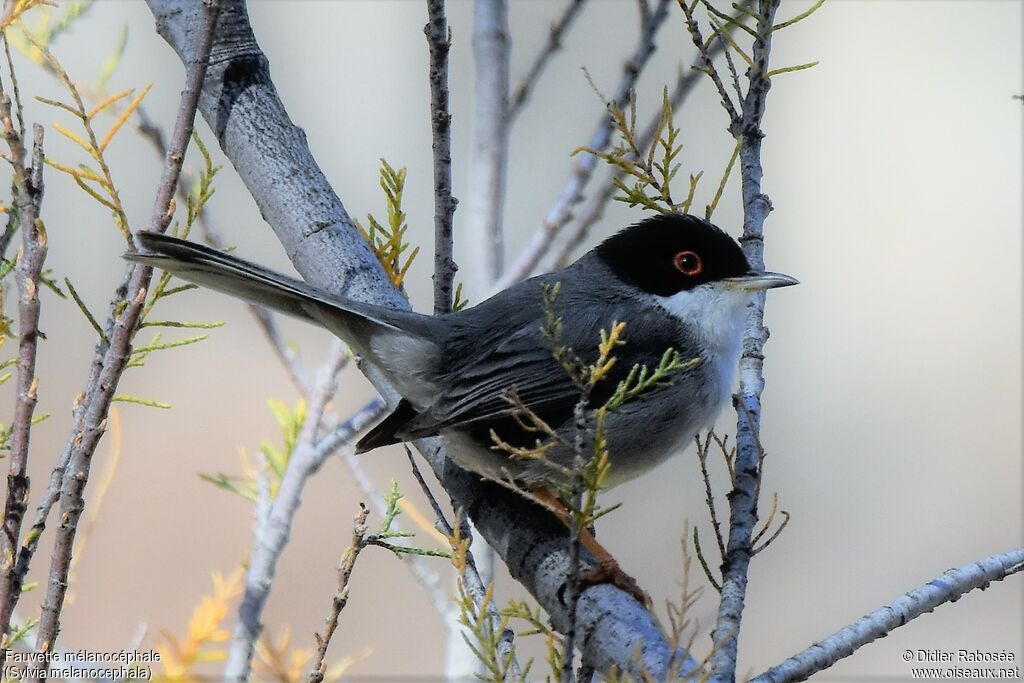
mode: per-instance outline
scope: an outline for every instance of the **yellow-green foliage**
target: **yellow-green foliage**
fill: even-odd
[[[112,95],[91,108],[87,109],[79,89],[49,49],[38,43],[32,43],[41,53],[45,62],[67,88],[71,97],[71,103],[39,97],[35,98],[45,104],[72,114],[77,120],[81,132],[76,132],[58,122],[53,123],[53,128],[81,148],[89,159],[91,163],[81,162],[74,166],[61,163],[49,158],[45,159],[48,165],[71,176],[79,187],[96,201],[110,210],[115,225],[129,244],[131,239],[130,225],[105,156],[106,150],[131,115],[138,107],[153,85],[147,85],[138,95],[131,90],[125,90]],[[107,107],[132,96],[125,109],[100,138],[95,128],[96,119]],[[89,164],[94,162],[96,169]]]
[[[201,662],[218,662],[226,660],[226,650],[221,646],[230,639],[230,632],[222,625],[230,610],[230,603],[242,593],[242,568],[236,568],[227,578],[215,571],[212,576],[214,587],[213,593],[202,597],[199,603],[193,610],[184,637],[176,637],[168,631],[161,629],[162,643],[156,647],[161,656],[162,671],[156,675],[156,680],[181,682],[197,680],[193,670]]]
[[[402,202],[407,169],[403,168],[396,171],[386,160],[381,158],[380,185],[385,195],[387,218],[386,225],[382,224],[371,214],[367,214],[368,230],[357,220],[356,225],[366,240],[394,286],[401,290],[406,273],[420,250],[418,246],[407,257],[403,256],[409,246],[404,240],[407,229],[406,215],[402,209]]]
[[[515,652],[511,649],[503,656],[499,651],[499,646],[512,616],[499,612],[498,623],[494,623],[490,611],[493,606],[493,583],[487,586],[481,604],[477,604],[465,585],[468,562],[468,554],[471,538],[465,537],[462,532],[464,525],[457,519],[453,533],[448,539],[452,549],[451,560],[457,574],[456,593],[454,599],[460,611],[459,620],[466,630],[462,635],[466,644],[486,669],[486,673],[480,680],[502,683],[512,679],[511,670]],[[532,660],[523,669],[517,681],[528,681]]]
[[[653,141],[645,152],[638,138],[636,92],[631,90],[628,108],[624,112],[616,103],[606,100],[590,80],[592,86],[607,108],[614,128],[621,141],[607,152],[580,146],[573,154],[583,152],[593,154],[619,171],[612,181],[620,193],[612,198],[632,206],[639,206],[662,213],[689,212],[700,173],[690,177],[690,187],[686,199],[677,203],[673,198],[671,183],[681,166],[677,160],[683,147],[678,141],[679,131],[674,122],[673,108],[666,87],[663,93],[662,106]],[[632,178],[632,185],[626,183],[625,177]]]
[[[453,554],[446,550],[421,548],[413,546],[399,545],[392,543],[390,539],[403,538],[414,538],[415,534],[411,532],[399,531],[392,529],[395,519],[403,513],[403,508],[408,509],[410,507],[402,504],[403,498],[396,481],[392,480],[390,489],[385,496],[386,511],[379,531],[366,537],[366,544],[375,545],[389,550],[401,559],[403,555],[414,555],[450,558]]]
[[[106,157],[107,150],[137,111],[152,84],[139,91],[125,90],[109,95],[105,94],[105,86],[124,53],[124,34],[113,55],[106,60],[99,81],[99,88],[90,96],[75,82],[49,48],[54,38],[65,30],[91,6],[91,2],[67,3],[63,16],[54,21],[50,12],[42,12],[34,29],[30,30],[18,21],[20,31],[8,31],[6,36],[23,52],[61,82],[70,96],[69,102],[37,97],[40,102],[72,115],[76,124],[70,128],[60,121],[53,123],[54,129],[82,150],[88,159],[77,163],[65,163],[48,157],[44,160],[51,167],[69,176],[84,193],[110,211],[113,223],[131,247],[131,227]],[[186,238],[200,212],[214,194],[213,179],[220,167],[214,163],[198,135],[193,135],[193,142],[203,161],[196,183],[187,196],[187,213],[184,224],[175,223],[171,233]],[[190,284],[170,288],[171,275],[162,272],[149,291],[140,319],[140,327],[208,329],[220,326],[220,322],[153,320],[149,316],[158,300],[196,287]],[[157,332],[151,339],[134,348],[126,367],[140,367],[151,353],[193,344],[208,338],[203,334],[163,342]],[[69,278],[64,278],[64,283],[72,299],[92,328],[103,341],[108,341],[103,328]],[[168,409],[168,404],[157,400],[128,395],[117,395],[113,400]],[[98,130],[99,118],[112,113],[114,120],[101,135]],[[50,278],[44,276],[41,280],[61,297],[65,294]],[[6,319],[0,319],[0,334],[4,331]],[[87,106],[86,99],[95,100]],[[3,269],[10,269],[4,261]]]
[[[213,589],[211,594],[202,597],[193,610],[184,634],[178,637],[166,629],[160,629],[161,641],[155,648],[161,654],[160,669],[153,678],[163,683],[197,683],[208,679],[197,668],[206,663],[220,663],[226,660],[230,632],[224,623],[234,610],[232,604],[242,593],[242,569],[237,567],[227,578],[218,572],[212,573]],[[289,628],[285,627],[276,641],[268,635],[257,643],[253,667],[259,679],[296,683],[305,679],[305,668],[313,657],[313,650],[293,647]],[[337,681],[357,658],[345,657],[328,670],[324,680]]]
[[[545,674],[545,681],[559,680],[563,666],[562,662],[564,647],[564,638],[551,627],[549,622],[544,616],[540,607],[531,608],[526,601],[510,600],[507,606],[499,612],[505,620],[515,619],[520,620],[526,624],[527,628],[517,631],[517,637],[527,637],[535,635],[540,635],[544,637],[545,643],[546,661],[551,673]],[[529,660],[524,668],[524,674],[529,671],[533,664],[533,660]]]
[[[15,47],[37,64],[44,65],[44,58],[38,46],[49,47],[56,38],[70,29],[75,21],[82,17],[94,5],[94,0],[62,0],[59,5],[51,0],[15,0],[7,11],[4,22],[0,26],[0,31],[6,31],[10,26],[19,25],[22,31],[9,34],[8,38]],[[24,26],[22,20],[25,12],[36,7],[40,8],[32,28]],[[59,16],[52,10],[58,8],[63,10]]]
[[[255,503],[259,500],[261,488],[265,487],[269,502],[275,499],[282,479],[293,452],[306,417],[306,402],[300,398],[291,409],[282,401],[270,398],[268,404],[280,432],[281,448],[267,440],[261,441],[259,448],[262,464],[258,466],[254,466],[248,453],[243,448],[240,453],[243,474],[239,477],[220,473],[214,475],[200,474],[201,478],[221,488],[237,494],[249,501]]]

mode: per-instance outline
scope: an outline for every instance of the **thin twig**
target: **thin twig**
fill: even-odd
[[[43,652],[51,650],[58,631],[60,615],[67,587],[67,576],[78,521],[84,507],[83,492],[88,480],[91,458],[106,427],[107,414],[115,392],[130,355],[132,339],[137,328],[152,274],[152,268],[140,267],[132,269],[115,294],[107,324],[109,344],[100,342],[83,400],[75,414],[73,431],[54,471],[54,478],[60,480],[61,521],[57,529],[46,594],[43,603],[36,648]],[[170,204],[191,135],[200,92],[207,68],[220,6],[218,0],[207,0],[198,31],[200,36],[196,54],[189,67],[162,179],[154,201],[151,229],[164,231],[171,220]],[[47,496],[45,512],[41,508],[32,531],[36,536],[21,546],[16,571],[26,571],[52,503]]]
[[[8,71],[11,81],[14,108],[13,113],[18,123],[18,138],[24,141],[25,135],[23,112],[18,83],[11,56],[9,42],[5,33],[2,38]],[[18,228],[19,220],[17,213],[12,211],[8,215],[8,219],[3,233],[0,237],[0,258],[7,258],[7,250]],[[16,196],[18,191],[16,181],[12,177],[12,196]]]
[[[731,83],[739,101],[743,99],[742,89],[739,78],[738,72],[729,49],[723,50],[730,76]],[[715,45],[727,45],[732,48],[745,57],[745,55],[727,31],[717,23],[713,23],[718,40]]]
[[[465,555],[466,559],[464,575],[465,588],[479,610],[485,602],[491,629],[496,633],[501,629],[502,619],[492,600],[486,600],[488,589],[477,568],[472,552],[467,549]],[[451,540],[455,535],[455,530],[447,520],[437,500],[424,479],[411,450],[406,445],[405,449],[413,474],[427,499],[435,515],[438,530]],[[515,683],[522,680],[521,668],[515,656],[513,631],[506,628],[500,634],[497,647],[498,661],[507,662],[506,679],[507,683]]]
[[[444,0],[427,0],[429,20],[423,30],[427,37],[430,59],[429,77],[431,97],[431,114],[435,215],[434,306],[435,315],[450,312],[453,304],[454,278],[457,267],[453,258],[453,217],[457,202],[452,193],[451,148],[448,78],[448,59],[451,43],[451,33],[446,20]]]
[[[573,216],[572,209],[582,200],[584,191],[591,178],[599,160],[593,154],[583,153],[573,162],[570,178],[555,204],[549,211],[524,248],[495,285],[494,290],[502,290],[529,276],[548,252],[556,235]],[[670,0],[658,0],[658,4],[641,25],[638,42],[632,54],[623,66],[623,72],[612,102],[621,109],[629,102],[630,93],[654,50],[656,33],[667,17]],[[599,152],[605,150],[611,142],[613,127],[611,116],[604,111],[586,147]]]
[[[894,601],[862,617],[853,623],[752,679],[750,683],[776,683],[802,681],[834,664],[868,643],[885,636],[891,631],[924,614],[929,613],[942,604],[954,602],[966,593],[979,588],[983,590],[992,582],[1002,580],[1013,574],[1024,570],[1024,547],[1004,553],[997,554],[959,568],[948,570],[939,577],[908,592]]]
[[[693,6],[697,5],[696,0],[689,6],[685,0],[679,0],[679,4],[683,11],[686,18],[686,23],[692,40],[698,51],[698,63],[693,67],[709,76],[717,89],[723,107],[729,116],[731,122],[739,120],[739,114],[717,71],[707,45],[693,15]]]
[[[583,504],[584,485],[582,473],[587,459],[584,453],[588,432],[587,410],[591,393],[589,389],[593,385],[588,385],[574,407],[573,475],[570,494],[571,510],[569,529],[569,545],[566,587],[566,599],[568,615],[568,627],[565,633],[562,658],[561,683],[573,683],[575,674],[574,663],[577,632],[577,612],[582,585],[581,568],[581,533],[586,522],[582,518],[581,511]]]
[[[471,236],[469,243],[474,255],[470,262],[474,270],[472,299],[483,300],[504,269],[504,220],[510,120],[509,98],[510,38],[508,32],[508,4],[506,0],[475,0],[473,46],[475,69],[475,110],[472,122],[473,134],[466,204],[465,233]],[[459,602],[449,600],[444,619],[448,631],[445,644],[445,675],[449,677],[487,675],[486,667],[468,644],[465,627],[460,622],[461,611]],[[483,583],[488,584],[494,573],[494,552],[474,529],[472,544],[477,550],[474,559]]]
[[[451,602],[448,592],[443,588],[440,576],[428,563],[423,556],[408,553],[400,555],[403,561],[426,592],[438,614],[444,616],[450,606]],[[353,478],[377,515],[384,517],[387,512],[387,503],[363,466],[359,457],[350,451],[342,454],[342,459],[348,468]],[[366,423],[374,421],[387,410],[382,399],[376,398],[357,412],[374,415]],[[392,524],[392,530],[402,531],[397,519]],[[322,445],[326,439],[321,439]]]
[[[16,571],[15,560],[20,540],[22,524],[27,507],[30,484],[28,474],[29,445],[34,412],[37,402],[36,358],[39,336],[40,303],[39,298],[40,278],[47,251],[47,238],[44,226],[39,217],[43,195],[43,128],[37,124],[33,127],[34,143],[31,159],[26,163],[28,154],[21,135],[13,126],[10,98],[0,89],[0,118],[14,171],[15,202],[20,223],[22,244],[15,271],[19,295],[19,308],[17,383],[14,416],[10,429],[10,446],[7,491],[0,544],[0,638],[7,639],[11,616],[20,596],[25,575]],[[0,654],[0,668],[4,665],[5,648]]]
[[[347,604],[349,589],[349,582],[357,560],[362,550],[366,547],[367,519],[369,511],[365,504],[360,503],[360,510],[354,518],[351,544],[344,552],[339,563],[338,572],[338,589],[332,601],[331,610],[326,620],[326,627],[323,635],[315,634],[318,645],[317,651],[311,671],[307,679],[308,683],[322,683],[326,670],[325,657],[331,640],[337,627],[341,612]]]
[[[344,363],[345,351],[340,342],[334,345],[319,373],[320,377],[313,393],[309,396],[306,416],[266,518],[266,522],[256,535],[245,580],[245,588],[233,634],[224,676],[228,681],[242,681],[249,677],[253,654],[262,629],[261,616],[272,586],[277,564],[289,539],[295,516],[301,503],[301,495],[310,476],[317,472],[334,449],[323,448],[317,438],[327,404],[337,388],[337,374]],[[345,422],[350,427],[345,433],[349,439],[357,432],[354,422]],[[335,431],[335,443],[340,445],[343,441],[340,429]]]
[[[726,553],[722,566],[723,582],[716,626],[712,634],[715,650],[711,660],[714,677],[721,679],[735,679],[738,637],[744,607],[749,565],[753,553],[752,539],[758,516],[757,511],[763,453],[758,434],[764,378],[763,373],[763,348],[769,334],[763,324],[765,296],[761,291],[749,307],[739,367],[740,389],[734,400],[737,410],[737,453],[733,467],[734,487],[729,495],[730,511],[730,527]],[[752,58],[755,65],[747,71],[748,87],[742,106],[742,117],[732,117],[730,132],[742,141],[739,155],[744,215],[744,227],[741,242],[749,264],[754,270],[764,270],[763,228],[772,203],[761,191],[761,141],[764,135],[760,128],[770,83],[765,76],[770,52],[773,20],[781,0],[760,0]]]
[[[584,6],[586,0],[568,0],[567,4],[558,18],[550,24],[546,42],[534,58],[524,77],[513,90],[508,112],[509,125],[513,122],[528,101],[531,91],[555,53],[561,50],[564,37]]]
[[[709,471],[707,467],[707,458],[709,453],[711,438],[711,433],[709,433],[703,444],[697,439],[698,458],[703,481],[705,485],[706,503],[708,508],[720,555],[724,559],[726,551],[720,524],[717,513],[717,507],[715,503]]]
[[[589,233],[590,228],[602,218],[606,207],[616,190],[615,180],[622,178],[624,174],[619,170],[611,173],[600,191],[593,196],[580,218],[566,235],[562,243],[555,249],[551,263],[553,268],[561,268],[569,264],[573,254]],[[674,113],[678,111],[694,88],[701,79],[702,73],[693,69],[685,71],[681,70],[668,98]],[[637,139],[638,148],[642,151],[650,150],[655,141],[662,115],[660,108]],[[710,48],[709,54],[713,59],[722,49],[722,45],[719,41]]]

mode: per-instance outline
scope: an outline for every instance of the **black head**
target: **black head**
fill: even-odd
[[[607,264],[618,277],[649,293],[661,296],[670,296],[712,281],[743,276],[751,270],[739,245],[725,232],[708,222],[692,215],[662,214],[648,218],[613,235],[598,246],[595,251],[598,257]]]

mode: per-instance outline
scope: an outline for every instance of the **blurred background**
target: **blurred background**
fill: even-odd
[[[764,487],[793,517],[783,535],[753,563],[740,649],[740,672],[757,673],[945,570],[1022,544],[1021,387],[1022,119],[1021,3],[1002,0],[883,2],[841,0],[775,37],[773,68],[820,60],[813,69],[774,78],[764,122],[764,188],[776,207],[766,224],[768,268],[799,276],[802,286],[770,294],[763,438],[768,454]],[[119,403],[122,455],[75,568],[61,636],[64,648],[103,651],[156,646],[166,632],[182,639],[193,608],[212,590],[211,571],[229,573],[244,560],[251,542],[252,505],[200,479],[198,473],[241,474],[239,451],[281,439],[267,399],[295,404],[297,393],[243,304],[199,290],[170,299],[159,318],[226,321],[201,344],[156,355],[126,375],[120,391],[171,403],[170,411]],[[406,169],[410,243],[424,250],[406,280],[415,308],[429,311],[433,208],[424,2],[251,1],[251,21],[284,102],[351,215],[385,214],[377,173],[380,157]],[[512,129],[506,213],[507,253],[515,256],[566,185],[573,149],[586,143],[603,110],[580,68],[609,96],[636,40],[637,12],[633,1],[591,0]],[[441,674],[444,632],[441,619],[402,562],[373,548],[360,559],[329,662],[356,655],[349,676],[389,680]],[[292,648],[313,648],[336,587],[336,566],[362,495],[342,463],[332,459],[308,486],[264,616],[268,634],[277,640],[290,629]],[[660,604],[679,595],[681,533],[695,523],[711,538],[696,458],[691,450],[605,497],[624,506],[599,524],[602,540]],[[904,649],[1006,649],[1024,657],[1021,575],[911,622],[815,678],[824,681],[909,679]],[[54,52],[75,79],[93,83],[127,27],[126,54],[110,81],[110,91],[155,84],[145,103],[150,117],[170,130],[184,73],[143,2],[103,0],[54,44]],[[51,241],[47,267],[70,277],[91,309],[103,312],[121,275],[124,242],[105,211],[60,174],[48,171],[43,215]],[[39,411],[53,413],[32,435],[33,508],[67,434],[72,401],[84,384],[96,337],[73,303],[49,297],[43,303]],[[703,82],[680,111],[683,174],[706,171],[696,206],[707,204],[733,147],[725,116],[709,83]],[[291,266],[228,163],[217,180],[209,217],[243,256],[291,273]],[[449,3],[453,40],[451,81],[455,196],[465,194],[473,112],[472,3]],[[108,154],[134,229],[146,225],[162,163],[145,141],[125,130]],[[694,56],[681,14],[674,6],[636,91],[642,121],[660,105],[661,91]],[[520,81],[564,2],[511,2],[512,84]],[[395,477],[414,505],[427,510],[400,448],[362,459],[381,490]],[[328,334],[286,319],[284,331],[309,365],[320,361],[328,347]],[[368,383],[352,368],[344,373],[333,409],[343,417],[373,395]],[[65,97],[55,80],[16,53],[22,94]],[[737,178],[714,214],[717,223],[737,236],[742,215]],[[589,245],[642,215],[614,203],[590,237]],[[694,614],[703,624],[696,651],[706,653],[717,600],[709,585]],[[80,161],[79,151],[48,127],[46,154],[65,163]],[[25,98],[27,120],[48,124],[64,115]],[[29,579],[45,582],[50,539],[48,532]],[[89,503],[112,452],[109,437],[99,449]],[[523,595],[517,585],[499,572],[498,601]],[[783,0],[780,19],[797,15],[810,3]],[[36,612],[41,590],[20,602],[19,617]],[[459,229],[464,207],[455,213],[458,255],[472,253]],[[13,382],[1,390],[4,414],[11,414]],[[215,139],[204,122],[197,129],[212,148]],[[733,433],[728,414],[719,431]]]

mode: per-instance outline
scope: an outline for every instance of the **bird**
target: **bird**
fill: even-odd
[[[137,249],[124,255],[130,260],[162,269],[178,277],[321,326],[342,339],[357,354],[380,369],[402,397],[391,413],[357,442],[356,452],[432,436],[444,436],[448,455],[458,465],[487,479],[510,482],[537,493],[536,500],[552,510],[555,492],[570,486],[577,462],[577,407],[583,399],[589,412],[604,406],[633,368],[655,369],[669,348],[685,362],[647,389],[606,414],[603,427],[607,450],[607,473],[602,486],[610,488],[644,474],[690,444],[699,431],[711,427],[731,394],[748,306],[760,291],[799,284],[791,275],[753,270],[737,241],[708,221],[686,214],[658,213],[618,231],[566,267],[522,281],[471,307],[440,315],[424,315],[340,297],[221,251],[158,233],[141,231],[135,235]],[[599,341],[618,323],[625,323],[610,371],[582,396],[580,382],[569,373],[557,351],[567,349],[584,365],[597,361]],[[543,457],[515,457],[508,449],[539,447],[544,440]],[[552,339],[552,321],[557,321],[558,339]],[[524,410],[539,423],[523,420]],[[538,434],[536,423],[550,428]]]

